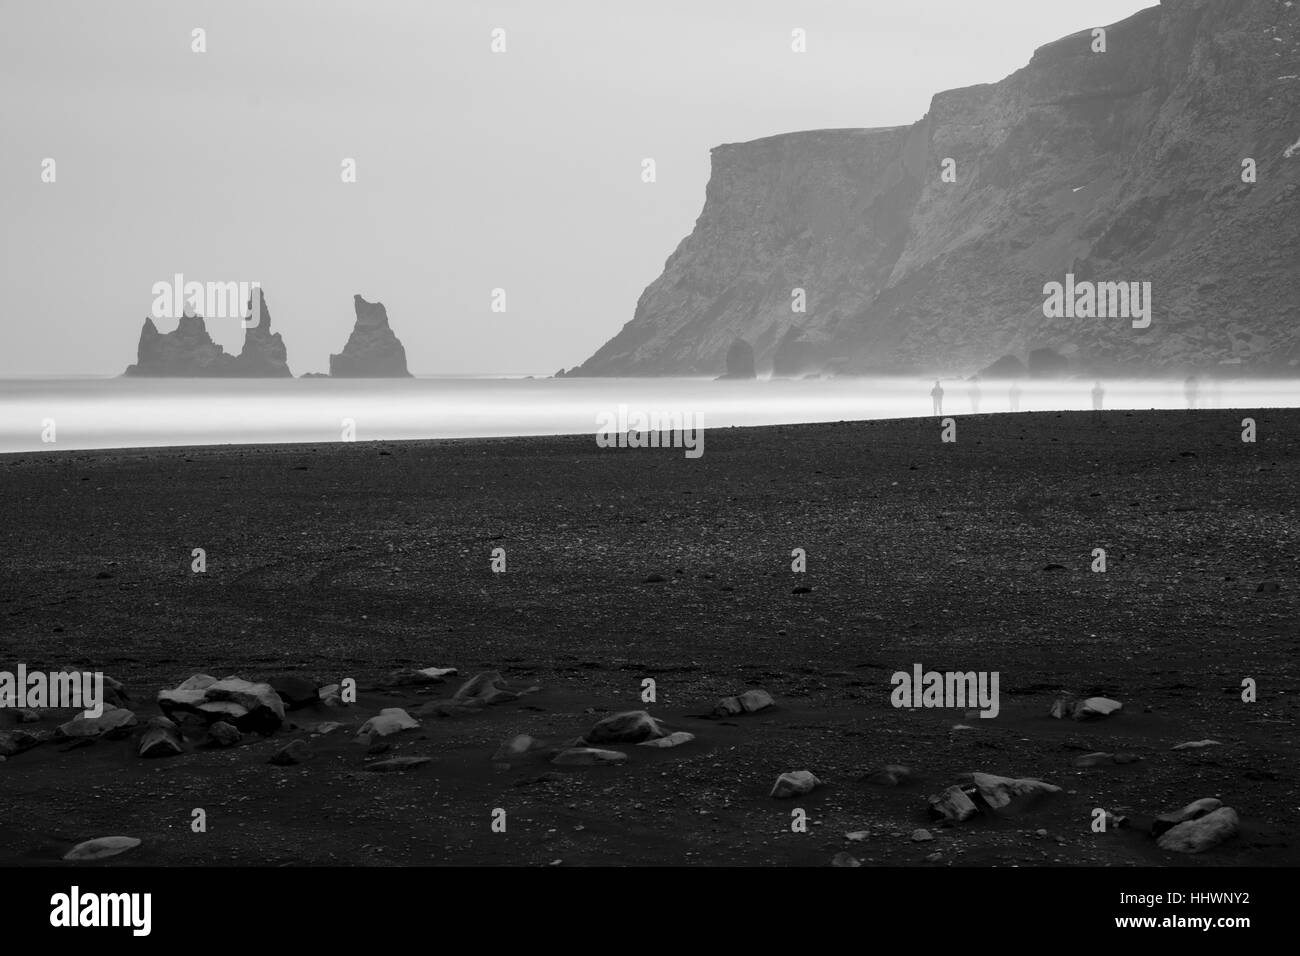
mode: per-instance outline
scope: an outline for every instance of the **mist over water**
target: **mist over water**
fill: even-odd
[[[631,413],[701,415],[705,428],[933,416],[932,379],[888,377],[822,380],[599,379],[427,378],[400,380],[292,379],[0,379],[0,452],[52,451],[103,448],[340,441],[346,419],[354,421],[356,441],[596,433],[599,414],[616,414],[621,404]],[[1300,380],[1198,380],[1195,407],[1251,410],[1300,406]],[[1187,384],[1181,379],[1161,380],[1102,380],[1104,409],[1188,408]],[[1019,381],[1021,412],[1092,409],[1094,379]],[[1011,381],[980,380],[977,397],[970,381],[942,379],[944,416],[978,413],[1006,413],[1011,408]],[[56,442],[41,442],[46,420],[54,421]]]

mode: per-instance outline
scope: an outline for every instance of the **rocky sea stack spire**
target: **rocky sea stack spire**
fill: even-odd
[[[136,362],[125,370],[124,375],[136,377],[292,377],[287,362],[287,351],[281,336],[270,331],[271,316],[259,288],[250,299],[247,316],[253,316],[258,308],[258,324],[246,328],[243,347],[239,355],[231,355],[211,339],[202,316],[188,312],[181,317],[175,330],[160,334],[151,316],[146,318],[141,331]]]
[[[330,377],[411,377],[407,367],[404,347],[392,330],[383,304],[366,302],[360,294],[353,296],[356,320],[353,330],[341,353],[330,356]]]

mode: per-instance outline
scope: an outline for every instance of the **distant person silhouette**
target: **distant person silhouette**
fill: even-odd
[[[1013,382],[1009,391],[1009,407],[1011,412],[1018,412],[1020,408],[1021,390],[1018,384]]]
[[[1196,373],[1188,376],[1184,383],[1184,391],[1188,410],[1192,410],[1196,409],[1197,405],[1199,382]]]
[[[936,380],[933,388],[930,393],[933,401],[933,411],[936,416],[942,414],[942,403],[944,392],[938,380]]]
[[[973,413],[978,414],[980,405],[981,393],[978,376],[974,376],[971,380],[969,388],[969,397]]]
[[[1103,409],[1104,389],[1098,380],[1091,391],[1092,407],[1094,411],[1100,411]]]

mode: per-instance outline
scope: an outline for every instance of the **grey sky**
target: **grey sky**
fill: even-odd
[[[803,129],[900,125],[920,119],[938,90],[997,80],[1028,62],[1034,48],[1071,32],[1116,21],[1152,3],[1141,0],[932,0],[918,3],[749,0],[534,0],[512,3],[283,0],[198,2],[116,0],[0,0],[0,213],[5,223],[0,273],[5,309],[0,375],[119,373],[132,360],[153,284],[182,271],[188,280],[260,280],[295,374],[324,370],[351,330],[353,293],[384,302],[415,373],[549,373],[581,362],[631,317],[638,295],[691,227],[702,206],[711,146]],[[208,330],[232,352],[244,336],[236,320],[212,320]],[[808,53],[791,53],[790,30],[808,30]],[[339,181],[343,157],[358,161],[358,183]],[[492,28],[506,29],[508,53],[489,52]],[[642,158],[656,159],[658,182],[640,182]],[[44,157],[57,161],[57,184],[39,181]],[[194,27],[207,29],[207,53],[189,50]],[[489,311],[494,287],[507,290],[507,313]]]

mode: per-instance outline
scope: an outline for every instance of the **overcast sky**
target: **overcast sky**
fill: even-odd
[[[196,281],[260,281],[294,373],[324,371],[351,331],[353,293],[384,302],[414,373],[549,373],[580,363],[631,318],[638,296],[693,225],[703,203],[711,146],[797,130],[901,125],[919,120],[939,90],[997,80],[1025,64],[1036,47],[1073,32],[1125,18],[1150,0],[920,0],[645,0],[522,0],[518,2],[322,0],[0,0],[0,216],[3,220],[1,376],[120,373],[132,361],[153,285],[179,272]],[[209,331],[235,353],[244,338],[237,319],[211,320]],[[794,27],[808,31],[808,53],[790,52]],[[491,30],[505,28],[507,53],[491,53]],[[489,311],[495,287],[507,290],[507,313]],[[357,183],[340,182],[344,157],[357,161]],[[657,183],[640,182],[644,157],[657,161]],[[207,53],[190,51],[195,27],[206,29]],[[41,163],[54,157],[58,181],[41,183]]]

